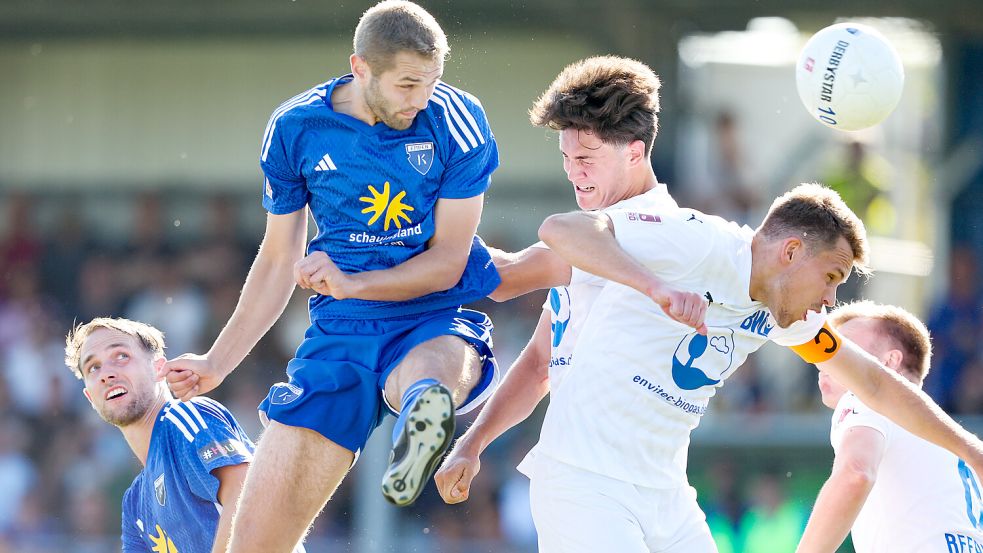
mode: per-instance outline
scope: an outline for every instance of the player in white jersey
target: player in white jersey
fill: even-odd
[[[659,79],[649,67],[639,61],[615,56],[603,56],[577,61],[563,70],[531,109],[532,124],[559,130],[562,162],[581,209],[594,210],[613,207],[656,208],[676,205],[663,184],[657,181],[649,159],[657,129]],[[504,283],[491,296],[501,301],[531,290],[556,285],[550,292],[533,336],[475,422],[459,440],[435,476],[439,492],[448,504],[467,500],[471,482],[480,468],[479,455],[492,441],[514,425],[526,419],[547,393],[555,393],[572,360],[571,354],[581,326],[604,281],[580,271],[574,271],[540,242],[517,254],[493,253]]]
[[[551,249],[573,265],[610,280],[596,300],[573,352],[576,366],[564,379],[562,393],[553,397],[546,416],[532,478],[531,499],[542,551],[716,552],[686,475],[689,434],[698,424],[717,388],[741,365],[747,356],[769,340],[789,347],[836,378],[868,403],[906,428],[959,454],[974,468],[983,467],[983,443],[942,413],[921,391],[840,336],[825,321],[824,306],[834,305],[836,290],[854,268],[864,273],[868,249],[863,224],[835,192],[819,185],[802,185],[777,199],[757,231],[689,209],[611,210],[604,213],[575,212],[547,218],[539,234]]]
[[[866,406],[853,394],[826,373],[820,373],[819,382],[823,403],[833,409],[831,441],[836,453],[832,473],[820,492],[798,549],[800,553],[835,552],[852,528],[853,546],[858,553],[891,552],[931,552],[950,553],[983,551],[980,486],[977,476],[964,462],[951,453],[915,436]],[[863,301],[840,306],[830,315],[829,322],[841,334],[877,358],[880,362],[920,387],[930,368],[931,347],[928,330],[922,322],[902,308]]]

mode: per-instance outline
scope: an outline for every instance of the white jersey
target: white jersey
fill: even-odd
[[[596,299],[572,353],[577,367],[565,376],[561,393],[552,395],[538,446],[540,453],[581,468],[646,487],[666,489],[685,485],[689,439],[716,390],[743,362],[747,356],[769,340],[788,346],[800,345],[814,338],[826,317],[818,313],[785,329],[778,327],[766,305],[749,298],[752,229],[689,209],[627,209],[609,210],[619,245],[675,288],[705,294],[711,302],[706,315],[708,336],[698,335],[694,329],[668,318],[657,304],[632,288],[608,282]]]
[[[885,436],[885,448],[874,485],[852,528],[853,544],[858,553],[889,551],[896,552],[983,552],[983,510],[980,483],[971,469],[953,454],[914,435],[864,405],[854,394],[847,392],[840,399],[833,414],[830,441],[837,451],[847,430],[859,426],[872,428]]]
[[[550,289],[543,310],[549,310],[551,326],[551,353],[548,371],[550,382],[550,396],[554,397],[564,377],[572,365],[573,351],[584,322],[595,300],[607,281],[573,267],[570,285]],[[644,193],[621,201],[603,210],[608,211],[622,208],[631,209],[657,209],[678,207],[663,183],[659,183],[652,189]],[[517,468],[525,474],[530,475],[529,463],[536,450],[535,447]],[[536,246],[547,247],[544,243],[540,242]]]
[[[586,318],[596,298],[607,281],[573,267],[570,285],[550,289],[542,309],[550,311],[551,331],[551,352],[549,368],[551,395],[555,392],[572,363],[573,350]],[[605,212],[618,209],[651,209],[676,208],[677,204],[662,183],[642,194],[621,201],[603,210]]]

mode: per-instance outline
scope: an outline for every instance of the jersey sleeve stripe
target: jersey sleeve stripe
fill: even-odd
[[[197,406],[193,403],[184,403],[184,405],[188,411],[192,414],[199,424],[202,429],[206,429],[209,427],[199,411]]]
[[[442,98],[440,98],[435,95],[431,98],[437,104],[442,107],[445,113],[448,117],[447,124],[449,130],[463,152],[468,152],[471,148],[465,139],[461,136],[452,120],[451,114],[449,109]]]
[[[171,422],[179,429],[186,439],[190,442],[194,442],[194,436],[187,428],[181,420],[170,410],[164,415],[165,419]]]
[[[270,132],[271,128],[275,122],[277,116],[283,108],[309,96],[314,89],[309,89],[289,99],[278,106],[274,111],[270,118],[264,131],[264,144]]]
[[[326,96],[326,89],[320,88],[316,88],[308,91],[282,105],[272,114],[265,133],[261,155],[261,161],[265,162],[268,154],[277,122],[280,118],[291,110],[303,105],[308,105],[320,100]]]
[[[482,144],[484,144],[485,140],[481,129],[477,122],[470,111],[461,99],[461,92],[448,85],[442,83],[436,88],[451,99],[468,121],[472,130]]]
[[[443,100],[445,106],[455,122],[469,142],[472,147],[477,147],[478,143],[464,119],[458,106],[453,101],[447,93],[440,90],[435,90],[435,95]]]
[[[178,414],[187,424],[193,435],[197,434],[201,429],[195,422],[189,412],[185,403],[181,403],[175,406],[170,412]]]

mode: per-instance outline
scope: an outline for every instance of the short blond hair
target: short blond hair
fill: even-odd
[[[795,187],[775,200],[758,230],[765,238],[781,240],[793,235],[801,239],[812,252],[834,247],[840,236],[846,240],[852,252],[854,269],[861,275],[869,275],[871,271],[868,265],[868,244],[864,224],[835,191],[819,183],[805,183]]]
[[[121,318],[113,318],[99,317],[87,323],[77,325],[66,337],[65,358],[65,363],[78,379],[83,379],[80,363],[81,349],[86,339],[96,330],[102,328],[113,330],[129,335],[137,339],[145,350],[152,354],[153,359],[163,357],[165,345],[163,333],[153,326],[139,322]]]
[[[930,334],[924,323],[908,311],[898,306],[878,304],[868,300],[861,300],[841,305],[830,314],[828,321],[834,327],[838,327],[853,319],[867,319],[875,322],[880,333],[903,353],[901,368],[922,382],[929,372],[932,349]]]
[[[407,51],[435,61],[444,61],[450,51],[445,33],[432,15],[417,4],[404,0],[385,0],[366,10],[361,17],[354,33],[353,44],[354,54],[365,60],[374,72],[382,73],[392,67],[393,58],[400,52]]]

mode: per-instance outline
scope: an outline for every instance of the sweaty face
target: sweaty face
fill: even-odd
[[[580,208],[586,210],[593,210],[605,208],[633,195],[630,190],[631,184],[628,173],[629,165],[629,154],[627,146],[619,146],[605,143],[590,131],[569,128],[560,132],[560,148],[563,159],[563,166],[569,181],[574,185],[577,203]]]
[[[141,419],[154,401],[156,385],[154,377],[153,359],[137,338],[113,329],[99,328],[92,332],[85,341],[81,350],[81,369],[85,386],[85,394],[99,415],[107,422],[119,427],[127,426]]]
[[[367,85],[364,90],[364,101],[377,120],[396,130],[405,130],[411,126],[418,112],[426,108],[443,70],[442,60],[434,60],[408,52],[400,52],[394,56],[392,67],[378,74],[370,73]]]
[[[876,322],[870,319],[862,318],[853,318],[836,327],[838,332],[864,350],[880,359],[881,355],[890,348],[890,344],[886,342],[880,333]],[[824,405],[833,409],[847,389],[832,377],[820,370],[818,382]]]
[[[836,289],[849,277],[853,264],[853,253],[846,239],[840,237],[835,246],[810,253],[804,245],[793,253],[793,258],[776,280],[775,288],[777,297],[774,306],[769,305],[779,327],[787,327],[796,321],[805,319],[809,311],[820,312],[823,306],[830,307],[836,304]]]

